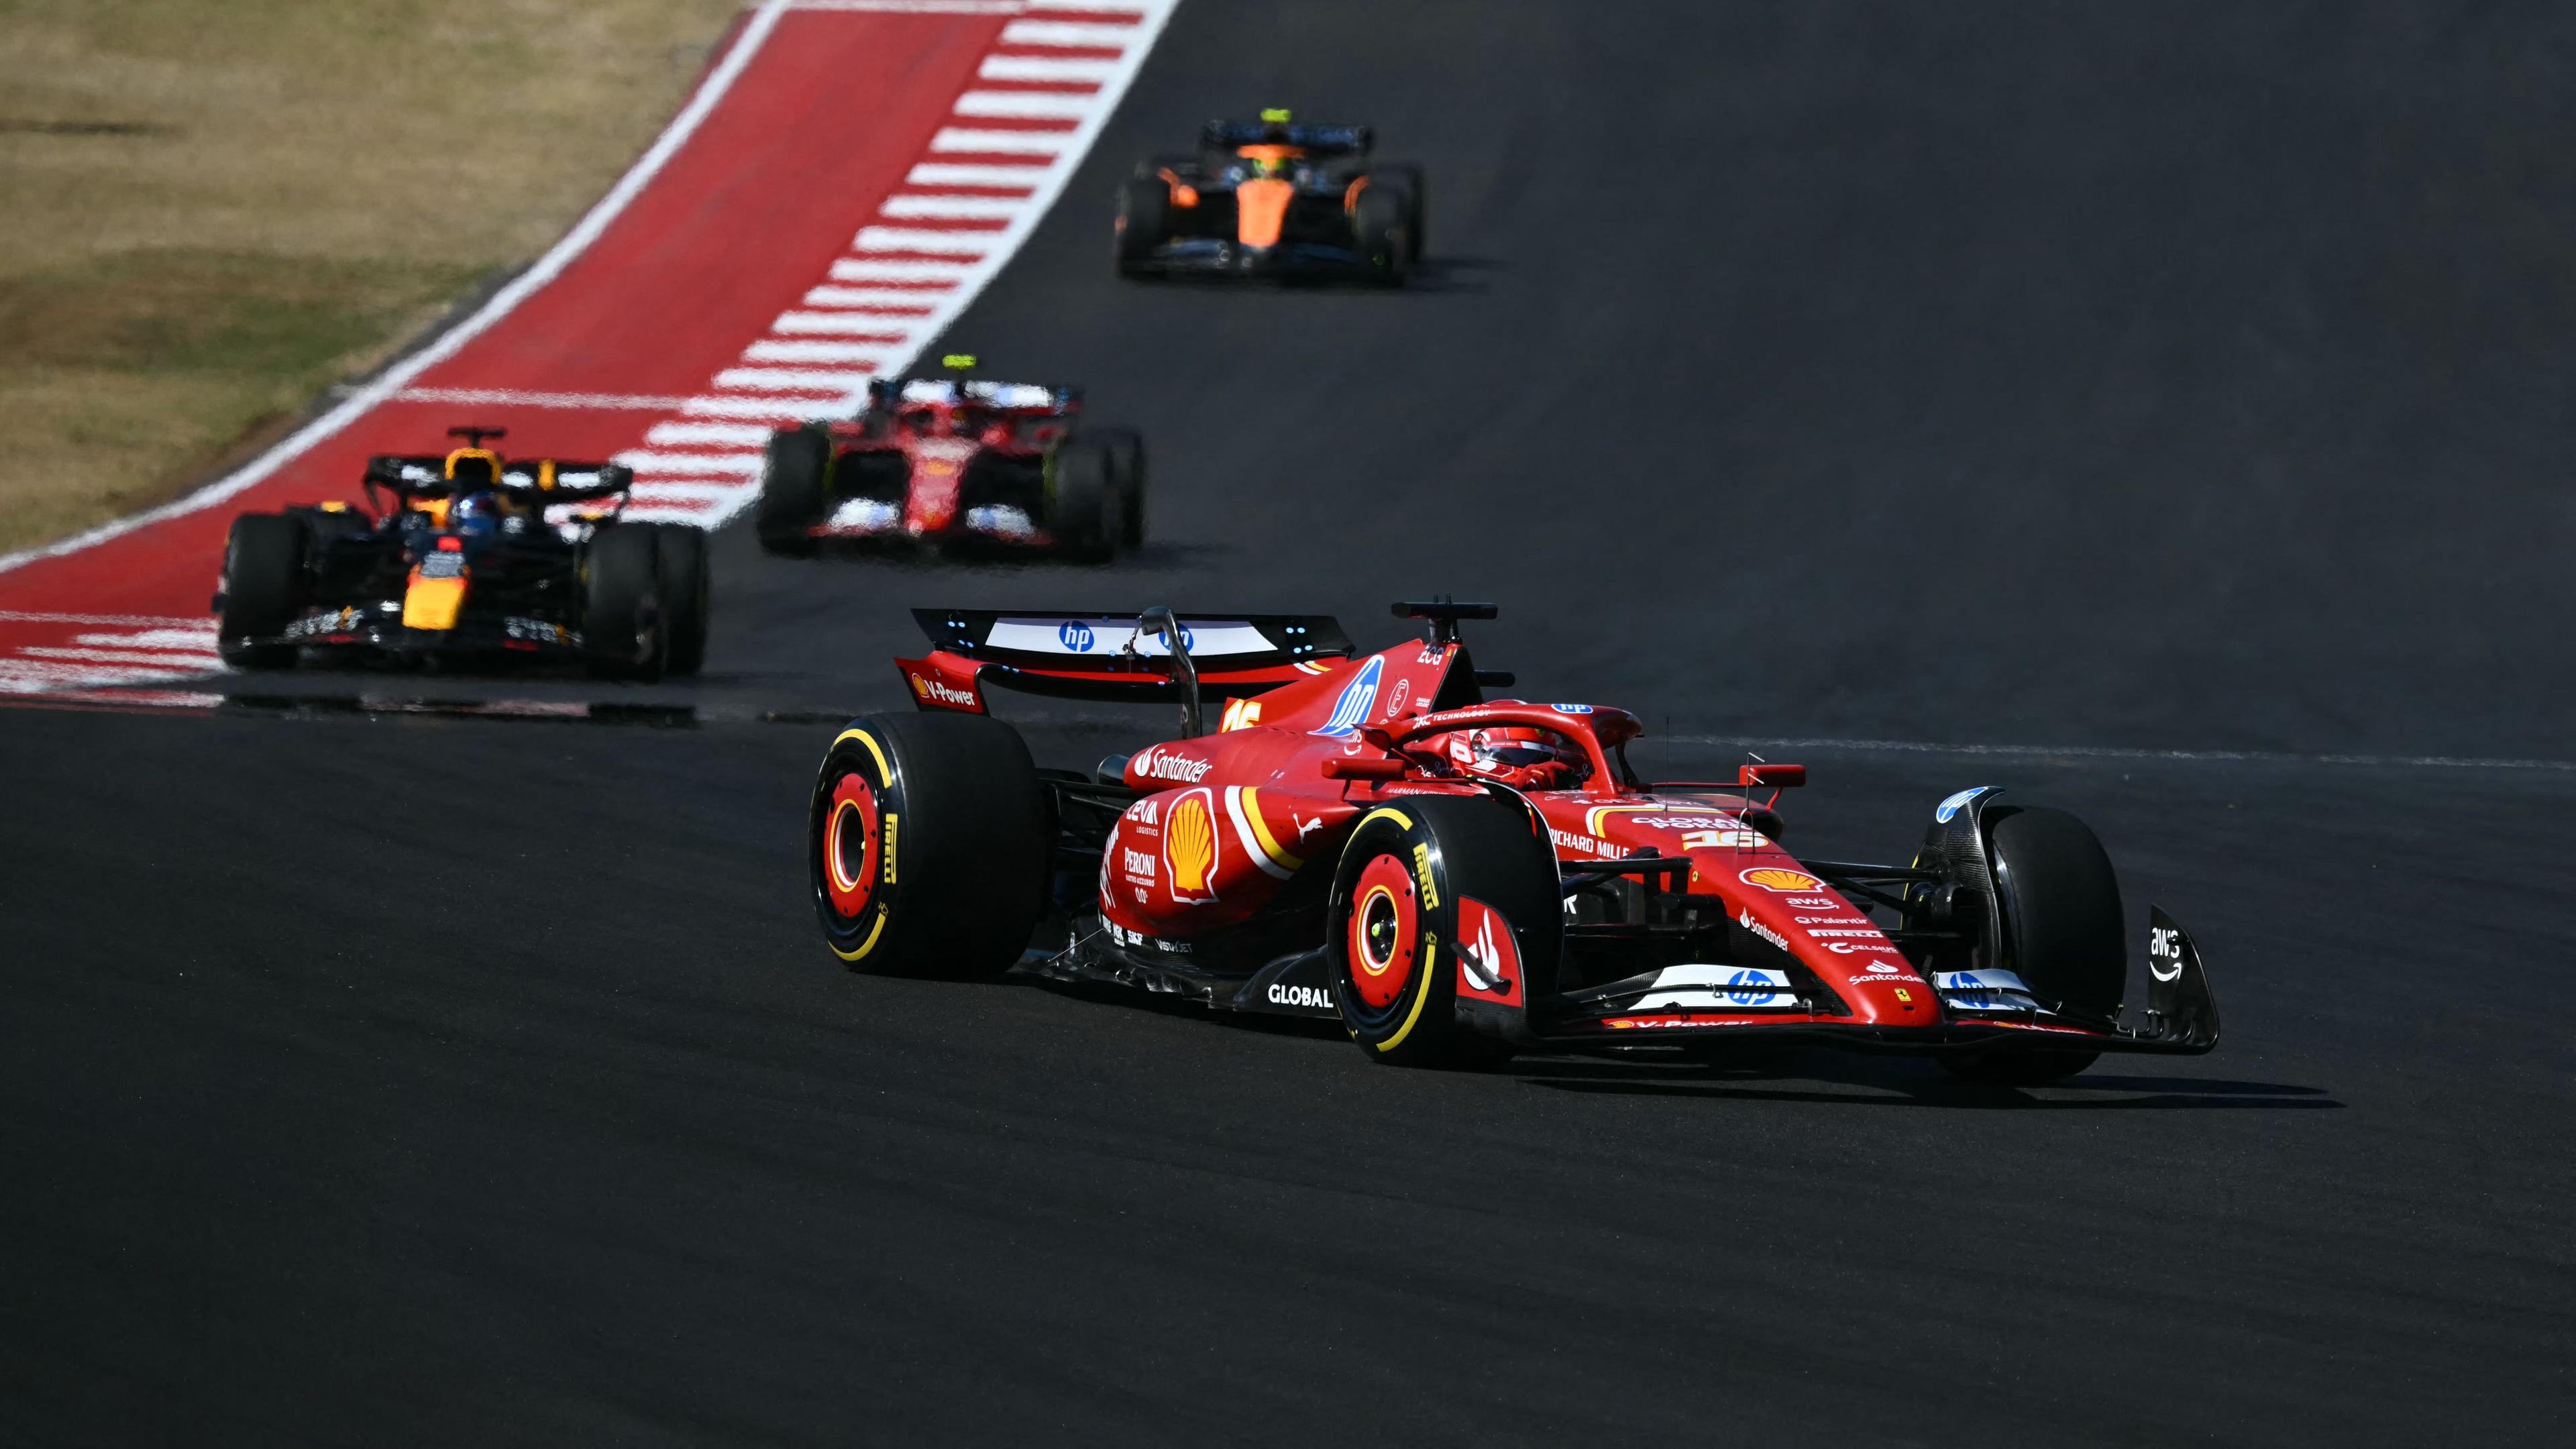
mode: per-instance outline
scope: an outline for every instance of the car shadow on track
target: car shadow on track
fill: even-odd
[[[2179,1077],[2082,1073],[2061,1082],[2035,1087],[1998,1086],[1956,1078],[1934,1062],[1799,1051],[1739,1059],[1677,1064],[1521,1059],[1504,1070],[1531,1085],[1565,1092],[1814,1103],[1861,1107],[1923,1107],[1969,1110],[2341,1110],[2345,1105],[2322,1088],[2293,1084]]]

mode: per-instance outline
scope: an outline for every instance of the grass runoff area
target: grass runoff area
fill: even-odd
[[[607,189],[676,109],[742,0],[0,0],[0,437],[0,551],[33,546],[179,495],[287,431],[330,384],[378,365],[476,285],[533,259]]]

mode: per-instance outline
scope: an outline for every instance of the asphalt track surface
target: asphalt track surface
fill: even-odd
[[[1,862],[0,1439],[49,1442],[1574,1440],[1864,1441],[2562,1442],[2576,1402],[2565,920],[2576,771],[2088,755],[1817,751],[1789,843],[1827,856],[1902,852],[1939,794],[1985,782],[2086,815],[2134,897],[2170,908],[2206,947],[2229,1035],[2208,1059],[2108,1064],[2061,1089],[1969,1093],[1926,1066],[1812,1054],[1687,1071],[1539,1060],[1467,1077],[1380,1070],[1336,1039],[1027,985],[963,986],[847,975],[814,942],[797,840],[819,728],[644,729],[429,719],[0,715],[12,794]],[[1505,602],[1478,653],[1548,696],[1621,701],[1682,733],[2565,758],[2567,263],[2570,21],[2540,8],[1983,8],[1182,7],[1089,170],[956,338],[1026,371],[1082,377],[1157,448],[1156,546],[1110,572],[769,564],[728,536],[709,700],[888,707],[904,604],[1329,608],[1377,644],[1387,597],[1437,587]],[[1216,113],[1272,102],[1369,119],[1431,169],[1435,266],[1418,293],[1134,289],[1106,279],[1104,195],[1119,163]],[[1041,757],[1072,763],[1136,736],[1032,709]],[[1733,758],[1679,747],[1676,774]]]

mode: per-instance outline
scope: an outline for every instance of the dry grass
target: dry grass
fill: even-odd
[[[0,550],[35,544],[177,494],[243,438],[274,427],[332,381],[375,364],[477,278],[533,258],[609,185],[675,108],[740,3],[731,0],[0,0],[0,437]],[[488,225],[455,226],[458,198],[471,196]]]

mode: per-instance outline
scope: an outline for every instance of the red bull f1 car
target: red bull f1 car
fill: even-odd
[[[1162,157],[1140,164],[1120,187],[1115,232],[1115,262],[1122,277],[1154,277],[1178,275],[1351,278],[1401,286],[1422,256],[1426,190],[1419,166],[1371,160],[1375,136],[1366,126],[1293,124],[1285,111],[1270,111],[1259,121],[1210,121],[1203,130],[1198,154]]]
[[[621,520],[632,472],[611,462],[507,459],[486,444],[506,436],[502,428],[462,427],[448,431],[463,444],[440,454],[373,456],[363,476],[366,506],[337,501],[237,517],[231,527],[213,607],[222,657],[238,669],[285,669],[305,656],[402,661],[532,662],[576,663],[608,677],[644,679],[697,672],[705,655],[709,614],[709,569],[705,531],[687,525]]]
[[[1219,1008],[1335,1019],[1373,1060],[1415,1064],[1470,1064],[1525,1050],[1664,1054],[1785,1040],[1936,1057],[1967,1076],[2013,1084],[2060,1079],[2108,1052],[2206,1053],[2219,1041],[2219,1013],[2195,945],[2160,909],[2151,913],[2144,1006],[2130,994],[2121,895],[2103,846],[2075,816],[1971,787],[1941,800],[1904,865],[1801,858],[1784,849],[1780,793],[1806,781],[1800,765],[1748,764],[1733,781],[1646,782],[1626,757],[1640,722],[1610,705],[1487,698],[1511,678],[1473,667],[1458,626],[1493,607],[1439,602],[1395,606],[1429,625],[1427,639],[1360,656],[1331,618],[1017,615],[967,610],[917,611],[935,647],[897,664],[920,711],[854,719],[830,744],[811,800],[809,884],[827,946],[855,968],[992,976],[1010,969],[1179,994]],[[1085,772],[1037,768],[1018,732],[987,714],[995,686],[1056,695],[1181,704],[1181,734]]]
[[[1142,440],[1131,429],[1081,429],[1082,396],[1075,388],[952,377],[914,377],[873,381],[866,408],[854,419],[779,431],[769,442],[754,520],[760,543],[773,553],[806,555],[824,543],[899,545],[985,553],[1042,552],[1097,562],[1143,545],[1146,527],[1146,471]]]

